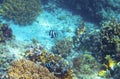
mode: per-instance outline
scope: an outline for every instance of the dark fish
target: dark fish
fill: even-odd
[[[55,38],[57,34],[56,33],[54,30],[50,30],[49,33],[49,34],[51,38]]]

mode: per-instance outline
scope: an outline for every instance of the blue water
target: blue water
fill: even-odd
[[[102,76],[98,75],[101,70],[101,66],[105,63],[106,64],[107,63],[102,61],[107,61],[107,59],[103,58],[104,59],[99,59],[100,55],[99,50],[100,40],[100,36],[99,36],[102,26],[101,24],[106,21],[108,21],[112,18],[114,18],[118,20],[120,19],[120,0],[83,0],[67,0],[69,1],[61,0],[37,0],[41,2],[40,3],[42,10],[31,24],[25,25],[24,25],[15,24],[13,19],[9,20],[4,19],[1,15],[1,20],[2,24],[4,23],[8,23],[10,29],[11,27],[14,39],[10,40],[6,40],[3,44],[3,42],[0,43],[0,79],[9,79],[8,77],[4,78],[7,73],[8,68],[10,64],[13,60],[20,59],[24,58],[32,61],[36,63],[36,62],[41,63],[41,62],[38,56],[41,55],[41,51],[45,50],[48,54],[46,55],[52,54],[63,57],[62,58],[62,59],[58,62],[54,60],[54,63],[52,62],[47,61],[43,66],[47,67],[50,72],[54,72],[56,77],[56,73],[62,76],[70,69],[73,71],[74,77],[75,78],[65,78],[61,77],[60,79],[119,79],[120,75],[116,73],[117,69],[120,69],[120,68],[116,68],[112,71],[108,69],[109,73],[110,72],[109,76],[107,71],[105,70],[106,73]],[[29,57],[26,52],[26,51],[31,50],[33,49],[35,50],[30,55]],[[4,0],[2,0],[0,3],[1,7]],[[118,39],[120,39],[120,35],[118,35]],[[113,55],[115,55],[113,53],[112,58],[115,59]],[[58,68],[58,72],[54,70]],[[116,59],[117,63],[120,62]],[[35,57],[36,61],[33,61]],[[119,44],[120,42],[116,42]],[[110,73],[114,73],[113,75]],[[38,48],[41,47],[42,49]],[[103,53],[102,56],[104,55]],[[5,70],[3,69],[6,68]],[[90,76],[89,78],[87,77]],[[15,79],[17,78],[12,78]]]

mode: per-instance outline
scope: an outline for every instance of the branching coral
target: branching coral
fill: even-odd
[[[120,54],[120,25],[119,21],[115,20],[116,19],[111,19],[111,20],[107,22],[102,24],[103,27],[102,28],[100,34],[101,44],[101,48],[100,52],[102,53],[102,58],[103,58],[107,55],[112,55],[110,56],[115,55],[116,60],[119,60],[119,56],[116,55]]]
[[[11,66],[8,71],[8,78],[11,79],[57,79],[57,77],[56,77],[51,73],[50,73],[48,69],[42,66],[40,66],[31,61],[24,59],[19,59],[21,60],[17,60],[13,62],[12,62]]]
[[[1,15],[6,19],[9,20],[13,20],[15,24],[16,23],[20,25],[24,25],[31,24],[36,18],[41,10],[40,6],[40,2],[39,4],[38,0],[28,0],[30,1],[26,0],[5,0],[2,4],[2,6],[0,10]]]

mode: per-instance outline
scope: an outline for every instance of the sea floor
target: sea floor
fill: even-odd
[[[0,45],[1,49],[6,49],[2,51],[6,53],[2,54],[1,53],[1,58],[4,58],[5,63],[1,65],[0,74],[2,74],[1,79],[4,76],[5,72],[3,68],[7,68],[5,67],[9,65],[9,62],[15,59],[23,58],[25,54],[26,48],[27,47],[32,44],[33,39],[36,39],[42,47],[46,50],[51,52],[51,48],[54,46],[56,41],[59,40],[67,38],[67,39],[72,40],[72,38],[75,34],[75,30],[80,24],[83,21],[85,22],[86,26],[86,30],[89,30],[90,33],[94,32],[94,30],[98,30],[97,26],[94,24],[89,22],[84,21],[82,18],[80,15],[76,15],[71,12],[56,5],[52,3],[47,3],[49,4],[44,5],[42,11],[35,21],[34,21],[32,25],[24,26],[20,26],[15,24],[11,22],[8,22],[10,27],[12,28],[14,36],[15,36],[15,40],[11,41],[12,42],[7,42],[6,45],[3,46],[2,44],[1,47]],[[96,75],[97,73],[88,76],[92,76],[90,78],[86,77],[88,75],[85,75],[82,79],[102,79]],[[67,57],[68,61],[69,61],[73,60],[71,59],[78,55],[78,53],[75,53],[74,51]],[[53,31],[57,34],[56,37],[52,38],[51,37],[49,34],[50,30],[55,30]],[[50,6],[51,7],[54,9],[52,11],[48,10]],[[81,79],[79,76],[75,79]],[[2,21],[5,22],[7,21]],[[82,51],[81,53],[83,53]]]

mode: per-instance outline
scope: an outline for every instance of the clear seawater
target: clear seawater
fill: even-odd
[[[81,32],[80,36],[78,40],[82,39],[84,42],[84,38],[90,40],[89,35],[96,33],[95,35],[99,32],[101,27],[101,23],[107,20],[111,20],[109,19],[114,16],[115,18],[119,19],[120,17],[120,0],[72,0],[40,0],[41,4],[42,10],[35,20],[31,25],[23,26],[16,24],[15,24],[11,21],[7,21],[3,19],[0,20],[4,23],[8,23],[13,32],[14,38],[16,40],[6,43],[6,45],[2,44],[0,46],[1,46],[0,53],[1,53],[0,58],[8,58],[8,60],[12,60],[24,58],[25,52],[28,49],[32,46],[34,47],[33,40],[36,40],[38,44],[39,45],[43,47],[43,49],[47,51],[47,53],[53,53],[59,55],[61,55],[65,61],[69,63],[69,65],[73,72],[75,76],[75,78],[73,79],[116,79],[111,76],[107,78],[98,76],[98,74],[101,69],[99,66],[96,67],[99,67],[92,70],[92,66],[97,65],[102,65],[94,55],[97,52],[92,52],[88,50],[86,49],[88,48],[75,47],[73,43],[73,38],[77,36],[76,33],[76,28],[81,28],[78,30],[82,30],[82,22],[84,22],[85,26],[85,30]],[[63,52],[58,53],[52,49],[57,45],[58,41],[62,40],[72,41],[71,47],[68,52],[66,48],[66,53],[61,53]],[[5,68],[12,62],[4,60],[6,61],[2,64],[0,64],[0,79],[4,79],[3,76],[7,73],[6,69],[4,72],[4,68]],[[91,56],[92,56],[93,60],[89,61],[84,61],[84,59],[78,57],[82,57],[87,54]],[[59,51],[65,51],[64,46],[65,41],[64,43],[59,46],[58,45]],[[81,66],[91,68],[91,70],[89,69],[79,69],[83,67],[78,67],[77,67],[77,63],[79,66]],[[81,44],[86,44],[79,41],[81,45],[79,46],[85,46]],[[52,29],[53,37],[51,37],[51,32],[50,32]],[[2,50],[6,50],[2,54]],[[0,63],[2,63],[2,59],[0,59]],[[97,15],[97,13],[102,15]],[[82,63],[82,65],[79,65],[80,63]],[[88,35],[89,36],[84,36],[84,35]],[[93,47],[90,44],[91,48]],[[9,53],[6,51],[9,50]],[[86,72],[90,72],[91,73],[86,73]],[[81,62],[77,62],[77,61],[81,61]],[[88,41],[91,42],[93,41]]]

